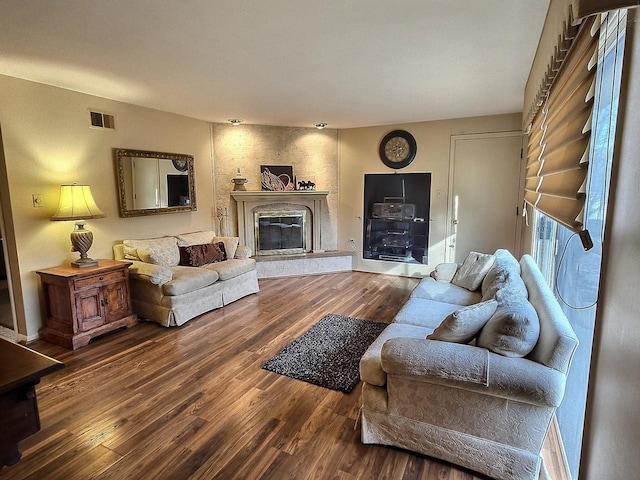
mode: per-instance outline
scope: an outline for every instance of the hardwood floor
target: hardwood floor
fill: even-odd
[[[486,477],[397,448],[361,444],[358,418],[360,386],[347,395],[263,370],[260,365],[330,312],[389,323],[418,280],[358,272],[347,272],[327,275],[260,280],[261,292],[195,319],[181,327],[168,329],[148,322],[95,339],[86,347],[73,351],[37,340],[28,346],[64,362],[67,367],[44,378],[37,388],[42,430],[20,444],[24,456],[17,465],[3,468],[0,479],[270,479],[328,479],[479,480]]]

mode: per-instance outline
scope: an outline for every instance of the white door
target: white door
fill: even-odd
[[[447,261],[462,262],[470,251],[492,253],[498,248],[505,248],[518,256],[520,247],[518,231],[519,223],[518,209],[521,187],[521,160],[522,138],[521,132],[505,132],[489,134],[455,135],[451,138],[450,160],[449,219]]]

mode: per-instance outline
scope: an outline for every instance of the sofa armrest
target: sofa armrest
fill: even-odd
[[[442,263],[437,265],[433,271],[430,274],[431,277],[438,281],[446,282],[450,283],[457,271],[460,265],[456,263]]]
[[[247,246],[243,245],[238,245],[234,256],[235,259],[246,259],[251,257],[252,253],[251,249]]]
[[[388,376],[397,376],[421,382],[445,385],[541,406],[559,406],[564,394],[566,376],[562,373],[526,358],[507,358],[484,349],[471,345],[412,338],[393,338],[384,343],[381,354],[381,366]]]
[[[171,268],[167,266],[162,266],[139,261],[128,260],[131,264],[129,271],[130,277],[144,280],[156,285],[162,285],[172,280],[173,276],[173,272]]]

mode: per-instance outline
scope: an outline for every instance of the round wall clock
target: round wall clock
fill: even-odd
[[[182,172],[187,171],[188,167],[188,161],[185,159],[172,159],[173,166],[177,169],[177,170]]]
[[[381,142],[379,149],[379,154],[381,159],[384,164],[391,168],[398,169],[406,167],[414,160],[417,150],[417,144],[415,138],[408,132],[404,130],[395,130],[385,135]]]

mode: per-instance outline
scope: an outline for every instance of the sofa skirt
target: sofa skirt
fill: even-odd
[[[545,476],[538,476],[543,472],[541,456],[531,452],[445,428],[416,421],[408,418],[375,411],[363,407],[361,411],[361,439],[363,444],[378,444],[394,446],[421,453],[489,476],[498,480],[536,480]]]

